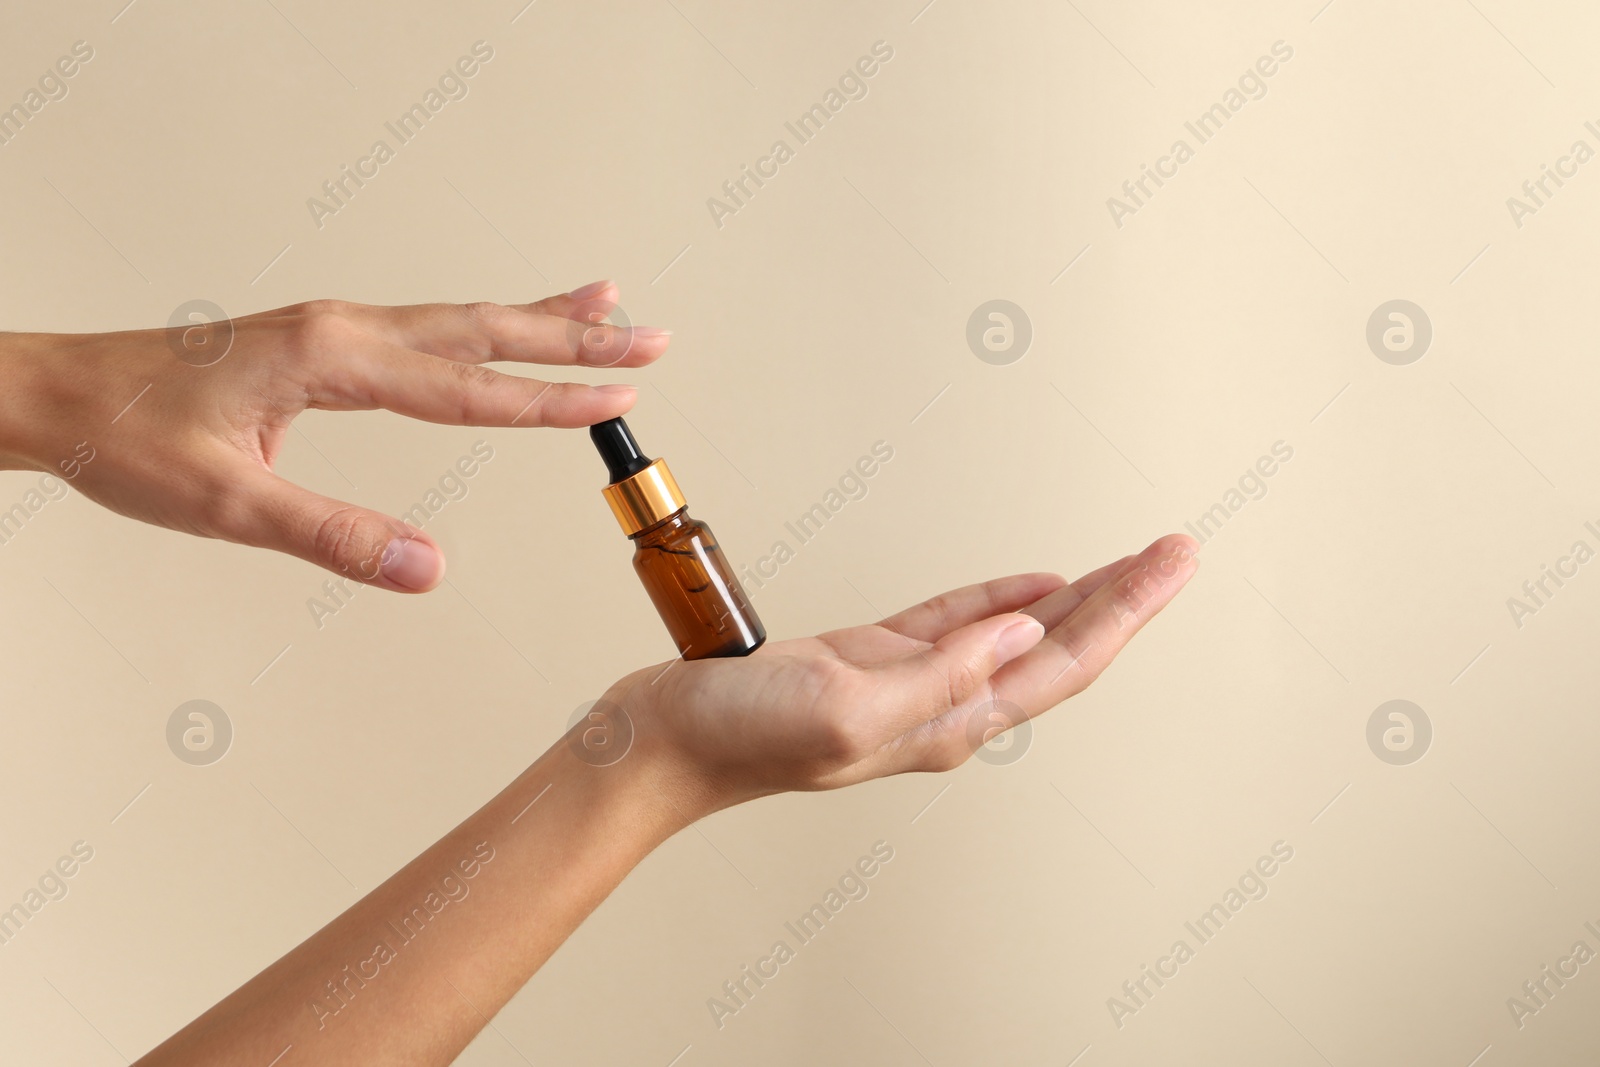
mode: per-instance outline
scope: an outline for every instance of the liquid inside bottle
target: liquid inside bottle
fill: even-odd
[[[709,526],[688,516],[686,507],[633,537],[635,544],[634,567],[685,660],[750,654],[764,642],[766,634]]]

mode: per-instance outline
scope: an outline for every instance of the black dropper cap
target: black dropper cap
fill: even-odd
[[[590,426],[590,437],[607,466],[611,483],[617,483],[648,467],[653,460],[643,454],[625,421],[619,417]]]

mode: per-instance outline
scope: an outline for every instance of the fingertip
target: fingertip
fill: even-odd
[[[569,298],[580,301],[595,298],[609,290],[615,288],[615,283],[609,279],[602,279],[579,287],[565,294]]]
[[[673,330],[669,328],[646,326],[628,328],[633,350],[644,349],[648,359],[654,359],[667,349],[673,339]]]
[[[997,667],[1014,659],[1035,647],[1045,636],[1046,628],[1038,619],[1024,613],[1013,613],[999,618],[1007,619],[995,639],[995,654]]]
[[[1107,603],[1113,606],[1125,602],[1131,605],[1132,612],[1142,620],[1154,615],[1182,590],[1198,569],[1197,544],[1193,538],[1178,533],[1161,537],[1137,557],[1135,563],[1124,570],[1110,583]]]
[[[539,424],[559,428],[582,428],[625,415],[633,408],[637,398],[637,390],[633,385],[609,384],[597,386],[569,384],[558,401],[545,408]]]
[[[615,282],[606,279],[581,286],[569,292],[546,297],[533,302],[516,306],[520,310],[531,314],[550,315],[590,325],[603,323],[616,307],[618,291]]]
[[[418,537],[397,537],[390,541],[381,555],[379,573],[386,587],[398,592],[419,593],[431,591],[443,581],[446,566],[444,554],[431,538]]]
[[[631,329],[630,351],[624,365],[631,367],[639,367],[652,364],[666,353],[673,339],[673,333],[671,329],[653,327],[637,327]]]
[[[1140,555],[1147,559],[1157,559],[1172,557],[1180,559],[1197,556],[1200,544],[1190,535],[1179,533],[1170,533],[1158,538],[1147,547]]]
[[[595,386],[581,383],[562,382],[551,384],[526,406],[522,415],[506,425],[543,427],[561,429],[585,428],[627,414],[635,402],[637,391],[633,386],[618,384]]]

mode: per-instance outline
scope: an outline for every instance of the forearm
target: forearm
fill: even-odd
[[[705,795],[658,756],[637,749],[611,767],[591,766],[563,739],[494,799],[355,905],[141,1060],[140,1065],[201,1064],[266,1065],[291,1045],[293,1064],[449,1064],[580,923],[654,847],[708,808]]]
[[[53,405],[45,387],[48,381],[46,372],[51,340],[49,335],[18,333],[0,333],[0,470],[49,469],[36,455],[42,424],[51,417]]]

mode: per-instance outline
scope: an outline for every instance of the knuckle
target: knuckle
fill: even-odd
[[[198,532],[236,543],[249,543],[259,535],[260,524],[256,519],[256,505],[247,492],[240,488],[235,479],[201,475],[195,478],[197,492],[194,498],[194,513],[198,520]]]
[[[950,617],[953,606],[948,594],[942,593],[929,599],[926,603],[926,608],[933,617],[942,620]]]
[[[562,409],[573,395],[574,386],[570,383],[549,383],[525,378],[526,383],[518,397],[517,406],[519,413],[516,417],[518,424],[549,425],[553,419],[558,422],[562,419]]]
[[[349,303],[341,300],[326,298],[319,298],[303,302],[295,306],[295,311],[303,317],[334,316],[342,315],[349,310]]]
[[[846,706],[836,705],[823,715],[819,724],[817,756],[826,764],[852,763],[858,758],[859,751],[858,732],[853,722],[854,717]]]
[[[831,763],[851,763],[864,756],[866,740],[863,735],[863,718],[855,710],[872,699],[864,690],[857,673],[832,660],[821,670],[818,685],[818,698],[815,705],[822,708],[817,721],[818,755],[825,761]]]
[[[961,706],[976,689],[981,679],[979,673],[968,660],[950,660],[945,665],[944,674],[948,688],[948,706],[952,708]]]
[[[469,320],[479,324],[486,325],[491,324],[503,317],[508,310],[507,306],[498,303],[486,301],[475,301],[460,305],[461,311]]]
[[[577,333],[577,347],[585,352],[602,353],[613,347],[618,337],[618,332],[612,324],[600,323],[586,326],[574,322]]]
[[[1098,680],[1108,662],[1106,655],[1102,653],[1098,645],[1090,645],[1087,649],[1074,653],[1073,659],[1062,673],[1070,673],[1075,680],[1072,687],[1074,693],[1079,693],[1087,689]]]
[[[1080,691],[1085,690],[1097,682],[1103,673],[1104,663],[1085,665],[1080,675],[1081,680]]]
[[[609,324],[597,324],[583,330],[573,351],[582,362],[597,366],[613,366],[621,362],[632,349],[632,332],[624,332]]]
[[[294,354],[302,358],[315,359],[348,346],[355,328],[339,311],[327,306],[337,302],[325,301],[314,301],[306,305],[299,315],[295,327]]]
[[[922,762],[922,769],[932,772],[940,773],[955,770],[964,764],[972,754],[972,750],[961,736],[946,736],[933,745]]]
[[[335,509],[318,520],[312,533],[311,549],[316,560],[325,565],[336,565],[360,547],[361,512],[354,507],[346,506]]]
[[[504,386],[506,377],[496,370],[482,365],[452,362],[447,362],[445,366],[453,377],[457,390],[458,418],[464,424],[475,424],[485,419],[489,404],[489,398],[495,396]]]

